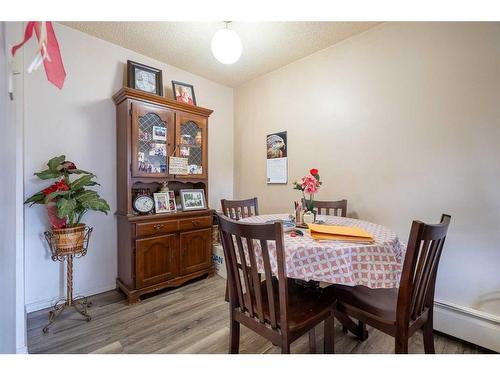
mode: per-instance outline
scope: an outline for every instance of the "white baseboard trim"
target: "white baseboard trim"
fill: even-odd
[[[24,346],[16,348],[16,354],[28,354],[28,351],[27,346]]]
[[[441,301],[435,301],[434,308],[434,328],[435,330],[458,338],[491,350],[500,352],[500,317],[470,308]]]
[[[29,313],[47,308],[52,306],[55,302],[61,298],[65,298],[62,296],[60,297],[54,297],[49,299],[32,302],[25,305],[27,313]],[[112,290],[116,288],[116,284],[105,286],[99,288],[83,291],[79,291],[74,293],[75,296],[79,295],[90,296]]]

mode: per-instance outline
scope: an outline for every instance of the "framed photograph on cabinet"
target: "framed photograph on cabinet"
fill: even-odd
[[[176,101],[188,104],[196,105],[196,101],[195,96],[194,89],[193,85],[176,81],[172,81],[172,88],[174,97]]]
[[[180,149],[180,156],[184,157],[188,157],[190,154],[190,148],[187,146],[181,146]]]
[[[155,94],[161,96],[163,95],[162,70],[129,60],[127,62],[127,86],[131,88]]]
[[[175,192],[172,190],[171,189],[168,193],[169,199],[169,208],[170,212],[176,212],[177,210],[175,195]]]
[[[184,189],[180,191],[181,200],[182,206],[182,210],[184,211],[197,210],[206,209],[205,195],[203,189]]]
[[[162,126],[158,126],[154,125],[153,128],[152,140],[166,141],[165,142],[167,141],[167,137],[166,132],[167,131],[166,127]]]
[[[158,193],[154,193],[155,212],[158,213],[163,213],[170,212],[169,193],[167,192],[162,192]]]

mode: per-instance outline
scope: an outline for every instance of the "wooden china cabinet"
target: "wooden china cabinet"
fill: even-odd
[[[176,212],[140,214],[133,209],[133,202],[136,194],[147,194],[152,196],[161,189],[163,183],[167,181],[169,190],[174,191],[177,198],[180,189],[203,189],[208,198],[208,118],[212,110],[178,102],[174,100],[130,88],[123,88],[113,96],[117,113],[117,197],[118,237],[118,272],[117,285],[127,296],[130,303],[139,301],[141,295],[165,288],[178,286],[191,279],[213,273],[211,260],[212,244],[212,224],[213,210],[207,209],[183,212],[180,208]],[[188,175],[169,175],[169,159],[172,155],[186,157],[188,161]]]

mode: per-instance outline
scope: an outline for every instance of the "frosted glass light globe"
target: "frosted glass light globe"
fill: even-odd
[[[214,56],[218,61],[224,64],[232,64],[236,62],[240,57],[242,53],[242,44],[240,39],[237,33],[230,29],[226,28],[217,31],[214,35],[211,42],[211,49]]]

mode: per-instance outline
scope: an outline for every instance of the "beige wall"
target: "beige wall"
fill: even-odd
[[[500,122],[500,24],[412,23],[385,24],[256,79],[235,90],[235,197],[244,198],[257,195],[262,212],[288,212],[298,195],[290,183],[305,174],[312,167],[318,168],[325,184],[317,199],[348,199],[350,215],[389,226],[406,242],[412,218],[435,223],[443,211],[452,215],[452,222],[438,277],[437,299],[443,301],[500,315]],[[265,138],[267,133],[288,130],[289,183],[285,185],[265,185]]]
[[[0,181],[0,188],[2,192],[0,199],[0,206],[4,217],[12,219],[4,221],[0,227],[0,283],[1,287],[0,296],[2,303],[0,310],[0,353],[16,353],[16,332],[15,328],[16,316],[16,237],[15,204],[16,172],[14,167],[15,161],[11,158],[16,152],[16,143],[14,142],[16,134],[13,117],[14,107],[8,96],[8,87],[9,67],[6,28],[6,22],[0,22],[0,129],[2,136],[0,143],[0,167],[3,172]]]
[[[95,227],[88,254],[75,262],[75,286],[77,294],[92,294],[115,288],[117,267],[116,220],[114,214],[116,207],[116,153],[115,108],[111,97],[123,84],[124,71],[127,58],[163,69],[164,90],[171,95],[171,79],[193,84],[198,105],[215,110],[209,121],[209,203],[211,207],[217,208],[222,197],[231,197],[233,192],[233,93],[232,89],[101,40],[59,24],[55,24],[55,30],[58,37],[67,74],[65,85],[62,92],[47,82],[43,68],[31,74],[25,74],[35,51],[35,41],[31,40],[23,49],[24,57],[24,118],[25,126],[24,153],[25,197],[29,196],[47,185],[34,177],[33,173],[42,169],[47,160],[55,155],[64,154],[81,168],[92,171],[98,176],[100,194],[111,204],[111,214],[107,216],[97,213],[89,213],[85,220]],[[64,271],[60,263],[51,261],[49,254],[42,241],[41,234],[47,227],[47,219],[43,206],[25,208],[26,278],[26,302],[28,310],[35,310],[46,306],[55,298],[63,294]]]

